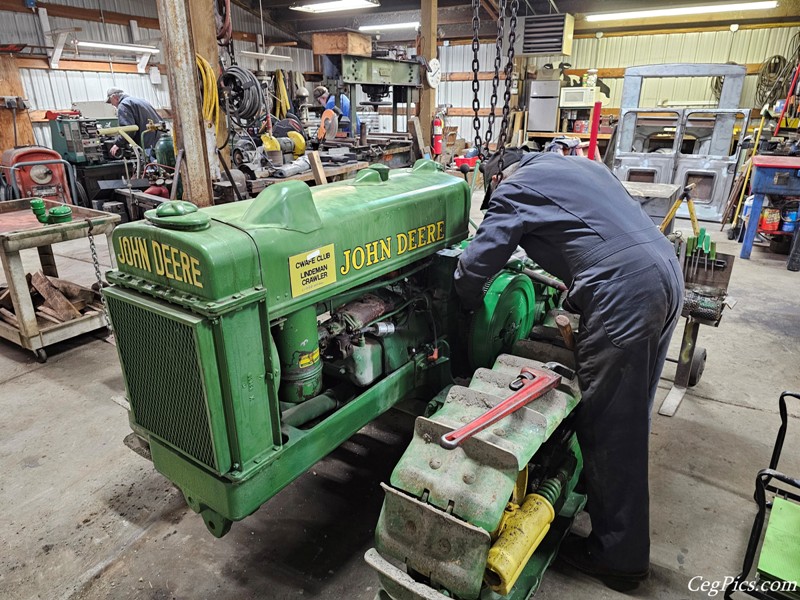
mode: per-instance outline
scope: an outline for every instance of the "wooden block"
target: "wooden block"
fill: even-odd
[[[93,290],[72,282],[54,277],[48,277],[53,286],[66,296],[73,304],[77,301],[82,301],[87,304],[97,300],[97,295]]]
[[[36,315],[42,319],[51,323],[55,324],[59,324],[62,322],[56,318],[44,312],[41,309],[36,311]]]
[[[0,306],[10,310],[13,308],[13,303],[10,294],[10,288],[4,288],[0,293]]]
[[[67,321],[81,317],[80,311],[76,310],[66,297],[58,290],[54,286],[42,272],[37,272],[32,277],[32,284],[36,289],[46,300],[49,305],[57,314],[60,319]]]
[[[4,308],[0,307],[0,319],[13,326],[19,329],[19,324],[17,319],[15,315],[8,310]]]
[[[314,55],[348,55],[368,57],[372,57],[372,45],[370,37],[354,32],[325,32],[325,33],[312,33],[312,50]]]
[[[425,144],[423,139],[421,126],[418,117],[411,117],[408,122],[412,140],[412,146],[417,158],[421,158],[424,156],[425,148]]]
[[[65,321],[59,317],[57,312],[50,307],[44,304],[37,309],[37,313],[42,312],[40,313],[45,314],[57,320],[59,323]]]
[[[323,185],[327,183],[326,176],[324,170],[318,151],[313,151],[308,154],[309,161],[316,185]]]

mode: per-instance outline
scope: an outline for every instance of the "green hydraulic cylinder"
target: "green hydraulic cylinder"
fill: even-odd
[[[279,396],[281,401],[291,403],[300,403],[318,395],[322,387],[322,364],[320,357],[315,306],[311,305],[288,315],[284,321],[274,326],[272,330],[280,359],[281,373],[281,381]]]

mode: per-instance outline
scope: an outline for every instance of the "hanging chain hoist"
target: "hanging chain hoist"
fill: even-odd
[[[472,87],[473,95],[472,106],[474,114],[473,120],[474,138],[474,144],[479,154],[482,154],[482,148],[483,144],[481,134],[481,124],[479,116],[480,106],[480,100],[479,96],[480,88],[479,77],[480,67],[479,56],[480,44],[478,36],[480,25],[480,0],[472,0],[473,17],[472,20],[473,36],[471,46],[473,52],[472,69]]]
[[[517,17],[519,5],[518,0],[512,0],[511,7],[510,28],[508,41],[507,60],[504,71],[505,77],[504,100],[502,112],[502,118],[500,130],[498,138],[498,147],[500,154],[498,165],[498,175],[497,184],[501,182],[503,177],[504,159],[509,124],[511,93],[511,88],[514,64]]]
[[[488,118],[485,140],[487,148],[493,137],[493,130],[498,97],[498,91],[502,61],[502,51],[504,36],[505,16],[507,0],[500,0],[498,7],[497,36],[495,42],[495,47],[494,70],[492,82],[492,91],[490,99],[490,112]]]
[[[481,134],[481,124],[479,116],[480,106],[480,85],[479,81],[480,63],[479,59],[480,43],[479,39],[480,21],[480,0],[472,0],[473,17],[472,22],[473,32],[472,45],[473,57],[472,64],[473,118],[474,142],[482,161],[488,153],[488,146],[492,138],[498,97],[498,91],[502,61],[502,49],[505,37],[505,18],[509,0],[501,0],[498,4],[498,29],[495,46],[494,72],[492,82],[492,93],[490,99],[490,110],[485,138]],[[504,155],[509,123],[512,79],[514,64],[517,18],[519,7],[519,0],[511,0],[507,53],[507,61],[503,70],[505,76],[501,124],[498,134],[498,150],[500,154],[499,162],[498,183],[502,180],[502,171],[504,167]]]

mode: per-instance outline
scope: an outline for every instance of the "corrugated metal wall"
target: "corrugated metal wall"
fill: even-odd
[[[156,108],[169,106],[169,96],[166,83],[157,86],[150,83],[148,76],[128,73],[103,73],[32,69],[20,69],[21,78],[33,110],[44,110],[56,108],[69,108],[75,102],[101,100],[105,98],[105,91],[110,87],[118,87],[125,90],[130,95],[146,99]],[[37,143],[50,146],[50,129],[46,123],[34,123],[34,133]]]
[[[717,62],[760,63],[774,54],[786,55],[791,39],[800,29],[796,27],[713,32],[609,37],[575,39],[571,57],[549,56],[531,58],[537,66],[566,60],[576,68],[623,68],[634,65],[680,62]],[[35,109],[67,108],[75,101],[103,98],[106,87],[117,86],[149,100],[159,107],[170,106],[166,80],[159,85],[151,84],[148,75],[22,70],[25,89]],[[702,105],[713,100],[709,78],[656,80],[645,83],[642,103],[687,102]],[[0,12],[0,30],[4,41],[25,43],[35,46],[46,45],[35,13]],[[81,27],[83,39],[125,42],[133,42],[130,28],[126,26],[51,17],[52,28]],[[149,17],[157,16],[155,0],[58,0],[53,3],[95,10],[102,10]],[[468,45],[440,47],[440,57],[443,73],[471,71],[472,53]],[[437,104],[470,108],[472,100],[471,82],[443,82],[439,88]],[[292,62],[265,61],[266,69],[313,70],[313,56],[310,50],[279,46],[274,53],[292,57]],[[234,5],[232,16],[235,30],[259,34],[262,30],[259,18]],[[462,137],[472,140],[472,117],[448,117],[446,125],[457,126]],[[606,106],[619,107],[623,79],[609,79],[604,81],[612,90]],[[754,104],[756,75],[746,77],[741,105],[747,108]],[[491,70],[494,58],[494,46],[486,44],[481,47],[479,59],[483,71]],[[489,107],[491,81],[482,81],[480,95],[481,107]],[[384,131],[391,129],[391,117],[383,116],[376,120],[374,115],[370,119]],[[284,37],[282,33],[265,22],[263,29],[267,39]],[[258,67],[258,59],[240,56],[239,63],[254,70]],[[144,39],[160,37],[160,31],[141,29],[140,36]],[[255,44],[240,42],[235,45],[238,50],[256,50]],[[37,127],[37,139],[45,140],[50,131]],[[397,127],[405,130],[405,119],[401,116]],[[367,100],[359,89],[356,102]],[[486,128],[486,118],[482,118],[482,128]]]
[[[722,63],[733,61],[742,64],[761,63],[776,53],[788,57],[790,41],[800,31],[799,27],[776,27],[776,28],[713,32],[628,36],[575,39],[571,56],[567,57],[560,55],[531,57],[531,61],[539,67],[547,63],[570,62],[574,68],[624,68],[629,66],[668,63]],[[686,79],[645,80],[642,92],[642,105],[656,105],[664,101],[677,103],[684,102],[704,106],[713,100],[710,77]],[[449,46],[440,48],[440,57],[443,73],[471,71],[472,53],[470,46]],[[450,104],[455,107],[470,107],[472,99],[471,82],[443,82],[439,88],[437,104]],[[754,107],[757,75],[746,76],[741,102],[741,107]],[[471,117],[448,117],[446,124],[459,127],[459,134],[469,140],[473,138]],[[623,79],[604,79],[611,90],[610,98],[603,106],[619,108]],[[479,58],[482,71],[492,70],[494,56],[494,46],[482,45]],[[491,81],[481,81],[481,106],[487,108],[491,86]],[[484,131],[487,118],[481,118]]]
[[[146,99],[158,108],[170,108],[168,84],[163,77],[161,84],[152,84],[147,74],[87,72],[33,69],[20,69],[23,85],[33,110],[62,109],[69,108],[75,102],[104,99],[108,87],[119,87],[132,95]],[[87,40],[126,43],[134,43],[131,28],[127,26],[100,22],[101,11],[114,12],[152,18],[158,17],[155,0],[58,0],[50,3],[98,11],[98,22],[53,17],[49,19],[52,28],[80,28],[79,38]],[[0,11],[0,37],[5,43],[18,42],[41,47],[51,43],[42,33],[38,16],[34,12],[24,13]],[[234,31],[265,34],[266,39],[286,38],[284,34],[267,23],[262,27],[257,17],[235,5],[231,8]],[[288,47],[277,47],[273,53],[292,57],[292,62],[265,61],[266,70],[271,71],[278,68],[301,71],[313,71],[313,56],[310,50]],[[36,123],[33,128],[37,143],[50,146],[50,130],[47,124]],[[139,28],[140,39],[153,41],[161,36],[161,31]],[[258,68],[258,59],[242,56],[238,62],[249,69]],[[256,51],[256,43],[235,42],[235,49]],[[63,56],[67,60],[76,55],[66,47]],[[94,57],[111,60],[111,56],[99,54]]]

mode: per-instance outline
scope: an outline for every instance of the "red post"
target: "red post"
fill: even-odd
[[[782,121],[788,105],[791,98],[795,92],[795,85],[797,81],[798,75],[800,72],[800,63],[798,63],[795,68],[790,87],[785,101],[780,114],[773,136],[777,136],[780,130]]]
[[[588,151],[588,157],[592,160],[596,160],[597,146],[597,139],[601,114],[602,102],[595,102],[592,112],[590,135],[590,139]]]

